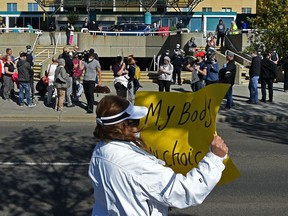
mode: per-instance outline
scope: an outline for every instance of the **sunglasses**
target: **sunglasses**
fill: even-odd
[[[131,127],[138,127],[140,123],[140,119],[128,119],[127,121],[127,125]]]

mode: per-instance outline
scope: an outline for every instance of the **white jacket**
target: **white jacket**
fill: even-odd
[[[95,148],[90,162],[89,171],[89,176],[91,177],[94,190],[94,197],[95,201],[92,214],[93,216],[114,215],[119,215],[140,216],[151,215],[155,216],[168,214],[168,207],[172,207],[183,208],[201,203],[211,191],[220,179],[224,168],[223,159],[210,152],[204,158],[198,165],[198,168],[195,168],[188,172],[186,176],[179,174],[175,174],[172,169],[164,166],[164,162],[134,145],[133,143],[116,141],[105,143],[101,141]]]
[[[167,64],[163,64],[162,66],[159,67],[163,67],[163,73],[160,73],[158,76],[158,80],[171,81],[172,81],[172,78],[174,67],[171,63]]]

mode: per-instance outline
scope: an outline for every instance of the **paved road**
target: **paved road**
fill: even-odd
[[[90,180],[87,175],[87,165],[93,148],[94,140],[92,133],[95,123],[38,122],[6,122],[0,125],[0,154],[1,162],[10,162],[0,165],[0,183],[1,187],[0,200],[0,216],[22,215],[33,216],[82,216],[90,214],[93,203],[93,198]],[[287,165],[288,153],[288,123],[282,123],[253,122],[223,123],[219,122],[217,125],[219,134],[224,138],[230,149],[230,156],[240,171],[242,176],[232,183],[216,188],[202,205],[181,210],[173,209],[169,216],[205,216],[209,215],[218,216],[260,215],[265,216],[271,215],[284,216],[288,215],[288,169]]]
[[[235,105],[230,111],[220,110],[218,116],[218,120],[226,122],[236,121],[248,121],[252,122],[257,121],[267,121],[288,122],[288,94],[283,92],[283,83],[274,83],[274,103],[261,103],[258,105],[247,104],[245,101],[249,99],[249,93],[247,85],[234,85],[233,90],[233,94]],[[66,122],[95,122],[95,114],[86,114],[86,110],[84,108],[86,104],[86,100],[83,93],[80,102],[76,103],[76,106],[72,108],[65,108],[65,113],[60,113],[53,111],[53,108],[45,106],[43,98],[37,97],[37,106],[33,108],[23,107],[19,107],[17,104],[18,100],[14,101],[4,101],[0,97],[0,121],[50,121],[59,122],[57,121]],[[143,87],[138,91],[158,91],[158,85],[151,82],[143,82]],[[185,84],[181,86],[175,85],[171,85],[171,91],[176,92],[190,92],[191,88],[189,84]],[[96,105],[105,94],[99,94],[98,98],[95,94],[95,103]],[[108,85],[113,92],[110,94],[116,94],[112,83],[104,83],[104,85]],[[259,90],[259,98],[261,98],[260,88]],[[227,102],[224,98],[223,105]]]

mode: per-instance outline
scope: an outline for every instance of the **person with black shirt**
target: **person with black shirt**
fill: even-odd
[[[277,76],[276,71],[277,73],[277,65],[271,60],[271,53],[266,53],[262,56],[265,58],[261,61],[261,70],[260,75],[261,89],[262,97],[261,102],[267,103],[266,102],[266,85],[268,85],[269,98],[269,102],[273,102],[273,83]]]
[[[33,103],[32,103],[30,95],[30,88],[31,90],[30,84],[32,75],[32,71],[30,63],[26,60],[27,56],[27,53],[23,52],[20,55],[20,59],[17,63],[18,76],[19,88],[20,89],[19,94],[19,104],[22,108],[24,105],[24,92],[25,90],[25,95],[27,102],[28,107],[32,107],[37,106]]]
[[[4,85],[3,92],[3,99],[6,100],[12,99],[14,96],[14,84],[12,79],[12,75],[17,72],[15,71],[16,67],[15,63],[12,61],[12,57],[8,55],[7,57],[6,55],[6,62],[4,65],[4,70],[5,72],[3,76],[3,87]]]
[[[31,94],[32,102],[34,102],[35,93],[34,82],[34,69],[33,71],[34,63],[34,59],[33,52],[31,46],[32,45],[27,45],[26,48],[27,52],[26,53],[26,61],[30,64],[31,70],[30,82]]]
[[[252,60],[251,65],[249,71],[249,84],[248,88],[250,93],[250,97],[247,103],[256,104],[258,104],[258,82],[260,74],[261,68],[261,58],[258,54],[257,50],[254,50],[252,54]]]
[[[183,21],[181,18],[178,23],[176,25],[177,31],[178,29],[177,34],[181,34],[182,27],[183,29],[184,27]]]
[[[177,44],[176,47],[175,51],[174,49],[174,54],[172,58],[172,63],[174,68],[173,73],[173,84],[177,83],[176,82],[176,75],[177,77],[177,81],[178,85],[182,85],[181,73],[184,62],[184,51],[180,48],[180,44]]]
[[[231,85],[230,86],[226,94],[227,103],[226,104],[226,110],[230,110],[232,107],[234,105],[232,96],[233,92],[233,86],[235,82],[236,72],[236,66],[234,58],[234,54],[230,52],[228,52],[226,56],[226,58],[228,61],[220,71],[220,75],[222,83],[226,83]]]
[[[128,81],[129,81],[128,71],[126,69],[126,65],[124,61],[122,56],[117,56],[115,59],[115,64],[112,69],[114,77],[114,86],[116,90],[117,95],[122,97],[127,98]]]
[[[288,92],[288,49],[285,54],[285,57],[282,62],[282,66],[283,72],[282,72],[284,75],[284,92]]]
[[[56,44],[56,40],[55,36],[56,26],[54,22],[52,21],[51,21],[48,27],[48,28],[50,39],[51,44],[49,45],[53,45],[53,41],[55,46]]]
[[[217,38],[216,42],[216,46],[219,46],[219,42],[221,39],[221,46],[222,48],[224,43],[225,31],[226,29],[225,24],[224,24],[222,19],[220,19],[218,24],[217,24],[215,32],[216,32]]]

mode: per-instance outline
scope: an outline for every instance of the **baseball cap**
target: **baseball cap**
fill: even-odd
[[[92,48],[90,48],[89,51],[89,53],[94,53],[96,51]]]
[[[197,57],[204,57],[205,55],[205,53],[201,51],[197,53],[196,56]]]
[[[144,106],[134,106],[131,102],[128,107],[123,111],[117,114],[112,116],[98,117],[96,118],[96,122],[101,125],[111,125],[119,123],[124,121],[128,119],[140,119],[146,116],[148,112],[148,108]]]

